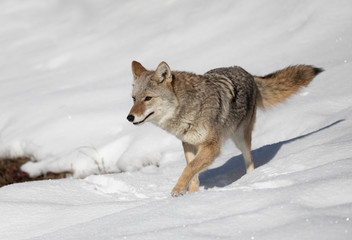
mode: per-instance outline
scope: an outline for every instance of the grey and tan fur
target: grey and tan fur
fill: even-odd
[[[254,77],[238,66],[213,69],[202,75],[185,72],[171,71],[168,65],[164,62],[160,63],[155,71],[148,71],[139,63],[133,60],[132,69],[134,79],[133,96],[134,104],[127,118],[131,122],[136,125],[149,121],[179,138],[182,142],[187,164],[182,174],[172,192],[172,196],[177,196],[185,194],[188,186],[188,193],[197,191],[199,186],[198,174],[208,167],[219,154],[222,143],[230,137],[242,152],[247,172],[251,172],[254,168],[253,159],[251,153],[251,138],[256,115],[256,107],[266,108],[282,102],[310,82],[322,69],[304,65],[293,66],[263,77]]]

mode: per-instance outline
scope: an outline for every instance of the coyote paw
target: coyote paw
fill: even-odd
[[[252,163],[246,168],[246,172],[247,174],[253,171],[254,169],[254,164]]]
[[[180,188],[182,187],[175,186],[171,193],[171,196],[174,197],[178,197],[184,195],[186,193],[186,189]]]

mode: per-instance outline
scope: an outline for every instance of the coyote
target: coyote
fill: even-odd
[[[256,108],[268,108],[284,101],[303,87],[307,86],[316,75],[323,71],[323,69],[305,65],[291,66],[263,77],[253,76],[240,67],[236,66],[210,70],[203,75],[199,75],[187,72],[171,71],[167,63],[161,62],[155,71],[146,70],[139,62],[132,61],[132,70],[134,81],[132,97],[134,104],[126,118],[136,126],[148,121],[160,127],[180,139],[182,143],[187,164],[171,193],[175,197],[185,194],[188,187],[188,193],[196,192],[199,187],[198,175],[210,165],[219,154],[221,145],[226,139],[231,138],[243,155],[247,174],[254,169],[253,159],[251,153],[251,137],[256,115]]]

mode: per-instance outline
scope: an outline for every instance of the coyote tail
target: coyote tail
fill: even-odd
[[[264,108],[268,108],[283,102],[292,95],[296,93],[302,88],[307,86],[311,82],[313,78],[324,70],[320,68],[315,67],[306,65],[298,65],[296,66],[291,66],[273,73],[267,75],[263,77],[254,76],[255,81],[260,93],[257,100],[259,107]]]

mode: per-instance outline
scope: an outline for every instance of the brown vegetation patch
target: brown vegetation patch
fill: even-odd
[[[4,186],[9,184],[22,182],[39,180],[52,179],[58,179],[67,177],[70,173],[66,172],[60,173],[56,173],[48,172],[47,174],[43,175],[33,178],[30,177],[28,173],[25,172],[20,169],[22,165],[29,161],[31,161],[29,158],[25,157],[20,157],[22,158],[8,159],[10,158],[0,159],[0,187]]]

